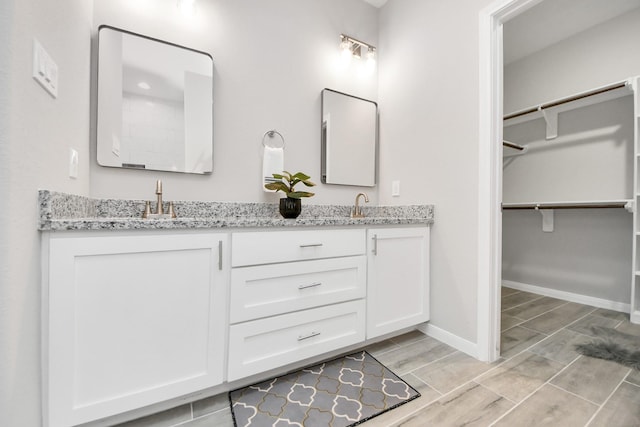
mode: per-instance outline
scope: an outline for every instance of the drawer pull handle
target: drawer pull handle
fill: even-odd
[[[373,243],[372,254],[376,256],[377,256],[378,237],[377,234],[374,234],[372,238]]]
[[[299,285],[298,288],[300,290],[315,287],[322,285],[322,283],[320,282],[314,282],[314,283]]]
[[[298,341],[302,341],[316,336],[320,335],[320,332],[311,332],[310,334],[306,335],[302,335],[298,336]]]
[[[301,243],[300,248],[319,247],[323,246],[323,243],[314,243],[310,244],[302,244]]]

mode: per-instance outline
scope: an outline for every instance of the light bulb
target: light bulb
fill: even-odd
[[[375,48],[371,47],[368,47],[368,50],[366,56],[368,60],[373,61],[375,60],[376,55]]]
[[[346,62],[350,61],[350,60],[352,56],[352,44],[345,36],[340,44],[341,54],[342,59]]]
[[[348,39],[347,37],[342,36],[341,38],[340,49],[343,51],[347,50],[348,51],[349,51],[351,47],[351,43]]]
[[[146,82],[142,81],[137,84],[138,87],[144,90],[150,90],[151,88],[151,86]]]

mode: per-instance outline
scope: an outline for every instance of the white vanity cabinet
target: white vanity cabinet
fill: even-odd
[[[232,262],[230,292],[230,314],[228,380],[232,381],[361,342],[365,341],[366,277],[365,229],[329,229],[315,230],[252,232],[232,233]]]
[[[190,394],[227,391],[252,376],[276,374],[281,370],[305,365],[305,360],[363,345],[370,339],[392,334],[429,320],[429,226],[395,226],[235,229],[226,231],[194,230],[155,230],[44,232],[43,237],[43,396],[45,427],[74,426],[166,401],[177,401]]]
[[[423,227],[368,229],[368,283],[367,306],[367,338],[373,338],[425,322],[429,319],[429,247],[430,227]]]
[[[228,276],[228,234],[152,232],[98,232],[50,233],[43,235],[44,301],[43,334],[44,338],[45,424],[50,427],[75,425],[131,410],[221,384],[224,379]]]

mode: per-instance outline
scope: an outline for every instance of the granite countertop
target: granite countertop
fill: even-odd
[[[145,204],[144,200],[95,199],[86,197],[45,190],[40,190],[38,195],[40,209],[39,230],[46,231],[81,230],[125,230],[148,229],[183,229],[295,227],[367,225],[393,225],[432,224],[434,220],[434,205],[386,206],[363,206],[364,218],[352,219],[349,215],[351,206],[343,205],[304,205],[302,213],[297,219],[285,219],[279,216],[277,204],[261,203],[178,201],[174,202],[177,219],[141,219]]]

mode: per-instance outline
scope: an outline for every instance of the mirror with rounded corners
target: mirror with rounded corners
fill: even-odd
[[[213,155],[213,60],[209,54],[104,25],[99,27],[98,36],[97,149],[97,163],[102,166],[203,174],[212,172]]]
[[[321,125],[321,179],[323,183],[371,187],[376,185],[377,143],[377,103],[330,89],[323,89],[321,96],[322,110]]]

